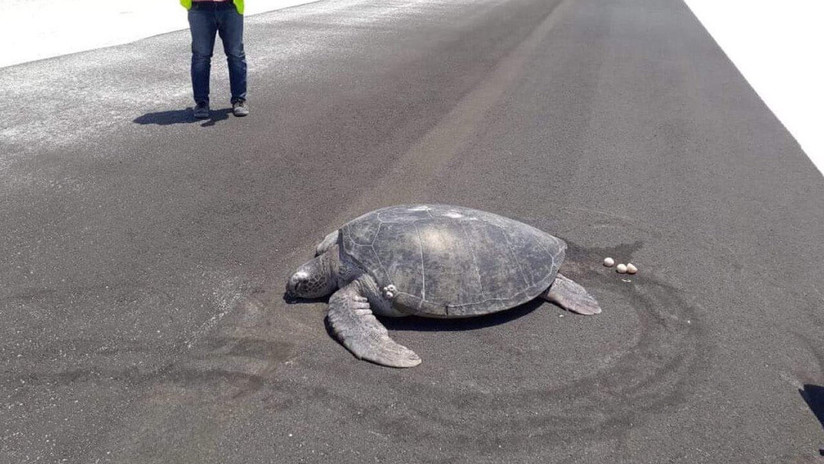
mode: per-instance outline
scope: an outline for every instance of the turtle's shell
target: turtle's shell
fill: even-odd
[[[566,243],[560,239],[523,223],[487,212],[449,205],[412,205],[383,208],[366,214],[344,225],[340,231],[341,251],[375,279],[381,289],[393,285],[396,289],[392,294],[393,304],[408,313],[433,317],[468,317],[508,309],[531,300],[547,289],[554,280],[565,255]]]

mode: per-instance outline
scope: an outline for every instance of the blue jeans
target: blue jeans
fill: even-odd
[[[188,17],[192,38],[192,50],[191,73],[195,103],[208,103],[210,90],[210,69],[216,34],[220,35],[228,62],[231,96],[231,103],[246,100],[247,74],[247,67],[243,45],[243,16],[239,14],[231,1],[224,2],[193,2],[192,6],[188,13]]]

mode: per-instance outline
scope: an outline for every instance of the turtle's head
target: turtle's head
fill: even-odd
[[[332,293],[337,287],[337,282],[335,278],[335,273],[333,269],[332,256],[328,251],[299,267],[297,271],[290,277],[286,287],[286,292],[288,296],[301,298],[317,298],[325,296]]]

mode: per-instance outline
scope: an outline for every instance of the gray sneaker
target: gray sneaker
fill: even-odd
[[[202,102],[197,104],[193,111],[195,119],[206,119],[210,118],[210,111],[208,103]]]
[[[249,115],[249,110],[246,104],[245,100],[240,100],[232,103],[232,108],[233,114],[237,117],[241,117]]]

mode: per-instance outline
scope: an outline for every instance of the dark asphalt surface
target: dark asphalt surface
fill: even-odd
[[[187,30],[116,47],[0,69],[0,277],[0,462],[139,463],[454,463],[731,463],[820,462],[824,441],[824,289],[824,179],[681,1],[325,1],[246,19],[251,115],[243,120],[229,115],[227,73],[220,51],[213,62],[213,121],[194,122],[190,113]],[[330,337],[324,325],[325,302],[288,304],[282,299],[286,277],[311,255],[315,242],[347,220],[380,206],[417,202],[453,203],[503,214],[561,236],[572,247],[563,271],[587,287],[601,302],[603,315],[578,317],[546,303],[533,303],[499,315],[466,321],[387,320],[393,337],[423,357],[420,367],[398,371],[358,361]],[[605,255],[638,265],[640,274],[624,278],[599,265]]]

